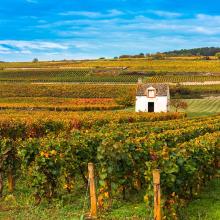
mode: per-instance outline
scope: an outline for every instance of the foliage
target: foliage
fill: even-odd
[[[93,70],[89,68],[70,68],[65,69],[55,68],[50,68],[28,69],[23,70],[23,69],[0,70],[0,81],[5,82],[12,82],[10,83],[17,82],[39,82],[37,83],[44,82],[82,82],[80,83],[87,82],[120,82],[136,82],[138,78],[135,74],[134,76],[130,75],[119,75],[118,70],[108,70],[102,69],[103,74],[99,73],[98,69]]]
[[[70,103],[70,98],[78,99],[80,98],[87,99],[91,99],[91,103],[95,99],[99,100],[102,99],[111,98],[115,99],[126,95],[127,94],[132,94],[135,98],[136,85],[102,85],[78,84],[74,85],[68,84],[53,84],[55,85],[47,84],[7,84],[0,84],[0,97],[1,95],[0,103],[4,102],[5,99],[8,102],[25,102],[33,104],[33,102],[40,103],[48,101],[48,105],[50,102],[54,107],[54,103],[59,102],[59,105],[64,105],[66,99],[66,103]],[[220,85],[201,85],[187,86],[179,85],[175,86],[171,85],[170,88],[171,98],[199,98],[205,95],[218,94],[220,93]],[[35,99],[30,99],[33,97]]]
[[[186,110],[188,106],[187,102],[184,101],[179,99],[173,99],[170,101],[170,105],[175,108],[175,110],[177,113],[179,109]]]
[[[136,85],[106,85],[98,84],[100,85],[78,84],[74,85],[68,84],[48,84],[12,84],[0,84],[0,95],[2,98],[15,97],[48,97],[71,98],[116,98],[128,92],[132,92],[135,96]]]
[[[35,197],[36,204],[40,203],[42,196],[49,200],[53,198],[56,194],[56,190],[58,186],[58,179],[61,173],[62,165],[63,164],[61,150],[59,145],[51,140],[51,142],[46,142],[43,140],[39,143],[38,139],[32,139],[35,141],[31,141],[31,144],[29,143],[24,147],[25,142],[21,147],[19,151],[19,155],[23,163],[24,169],[26,171],[28,167],[29,173],[29,177],[31,180],[31,184],[36,190],[34,195]]]
[[[178,208],[182,206],[187,200],[192,198],[199,189],[215,172],[215,165],[218,160],[220,139],[220,120],[219,116],[205,118],[197,118],[192,120],[180,119],[173,121],[168,121],[137,123],[133,124],[128,123],[118,124],[115,122],[102,127],[98,126],[90,129],[74,130],[71,131],[67,130],[61,133],[47,126],[46,133],[23,133],[27,135],[22,140],[18,140],[15,144],[17,151],[16,155],[22,163],[21,175],[26,175],[28,172],[29,183],[35,190],[35,195],[36,203],[40,203],[41,199],[46,198],[50,201],[54,198],[60,196],[60,192],[64,189],[69,193],[74,190],[75,180],[78,175],[87,182],[86,174],[88,161],[96,164],[96,171],[98,179],[99,200],[99,207],[105,209],[111,207],[112,199],[121,197],[125,199],[128,192],[146,190],[145,201],[152,210],[152,182],[151,178],[153,169],[160,168],[163,194],[163,205],[164,215],[175,219],[177,214]],[[6,137],[17,137],[12,132],[0,133]],[[125,122],[125,119],[121,118],[118,122]],[[133,120],[126,119],[127,123]],[[135,114],[143,117],[143,115]]]
[[[167,75],[162,74],[164,75],[159,75],[147,78],[146,79],[145,81],[147,82],[156,83],[163,83],[167,82],[178,83],[195,82],[200,82],[202,83],[208,81],[220,81],[220,76],[218,75],[202,75],[204,76],[198,75],[173,75],[165,74]]]
[[[219,59],[220,59],[220,52],[219,52],[214,55]]]
[[[39,62],[38,58],[34,58],[32,62],[35,63]]]
[[[213,56],[218,52],[220,52],[220,48],[216,47],[206,47],[202,48],[187,49],[177,50],[176,50],[168,52],[165,52],[166,55],[175,56],[199,56],[197,55],[204,56]]]
[[[76,111],[107,110],[112,110],[121,109],[125,107],[125,106],[116,103],[113,99],[105,98],[83,98],[85,99],[61,98],[35,97],[31,97],[23,98],[17,97],[15,98],[1,98],[0,101],[0,109],[8,109],[25,110],[23,109],[30,110],[43,110],[64,111]]]
[[[220,85],[200,85],[188,86],[179,85],[175,86],[171,86],[170,89],[171,97],[175,99],[183,98],[188,99],[202,98],[205,96],[217,95],[220,94]]]
[[[135,94],[134,96],[133,92],[128,92],[124,94],[120,97],[119,97],[115,100],[118,105],[121,105],[126,107],[130,107],[135,105]]]
[[[11,137],[9,138],[18,137],[24,138],[26,137],[38,135],[40,136],[46,134],[48,131],[59,132],[64,129],[68,131],[72,129],[89,128],[98,126],[102,126],[108,124],[117,123],[121,124],[131,122],[145,122],[162,121],[182,118],[186,118],[184,113],[146,113],[124,112],[123,111],[113,112],[104,111],[98,112],[51,112],[43,111],[39,112],[35,111],[31,112],[10,112],[1,112],[0,117],[0,137]]]
[[[165,59],[165,55],[161,53],[156,53],[156,54],[152,56],[154,60],[161,60]]]

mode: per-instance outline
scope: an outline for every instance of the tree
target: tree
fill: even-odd
[[[210,60],[210,57],[209,56],[205,56],[200,59],[204,60]]]
[[[188,105],[186,102],[180,99],[172,99],[170,103],[171,106],[174,107],[176,112],[178,112],[179,109],[183,109],[183,110],[187,109]]]
[[[218,47],[203,47],[205,48],[201,48],[187,49],[177,50],[166,52],[165,53],[165,54],[171,56],[169,55],[174,56],[215,56],[216,53],[220,52],[220,48]]]
[[[219,52],[214,55],[219,59],[220,59],[220,52]]]
[[[144,53],[141,53],[135,57],[139,58],[145,58],[145,57]]]
[[[165,55],[162,53],[155,53],[157,54],[153,55],[153,59],[157,60],[161,60],[165,59]]]
[[[120,56],[118,57],[123,59],[124,58],[131,58],[133,56],[129,55],[122,55]]]
[[[115,100],[117,104],[122,105],[126,107],[130,107],[134,105],[135,103],[135,94],[133,92],[129,91],[129,92],[123,95]]]
[[[39,62],[38,58],[34,58],[32,62],[35,63]]]

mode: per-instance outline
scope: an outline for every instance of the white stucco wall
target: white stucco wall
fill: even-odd
[[[158,96],[154,98],[149,98],[146,96],[136,96],[136,102],[135,111],[138,112],[148,112],[148,102],[154,102],[154,111],[157,112],[167,112],[168,110],[168,97],[164,96]]]
[[[136,96],[136,100],[135,111],[138,112],[148,112],[148,101],[146,96]]]

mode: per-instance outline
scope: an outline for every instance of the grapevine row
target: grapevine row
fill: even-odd
[[[211,118],[202,119],[184,120],[165,122],[159,122],[159,126],[155,123],[146,123],[134,124],[134,128],[129,124],[119,125],[118,129],[114,129],[115,124],[110,124],[97,131],[97,128],[78,130],[61,134],[54,131],[52,125],[47,125],[47,131],[43,134],[39,135],[39,131],[33,130],[32,137],[20,139],[15,136],[11,136],[6,133],[1,132],[2,138],[0,142],[1,148],[0,156],[4,162],[2,167],[8,175],[16,175],[11,170],[17,170],[17,174],[24,175],[28,173],[29,184],[35,189],[35,198],[38,202],[45,197],[50,200],[64,188],[70,193],[74,188],[74,182],[80,175],[84,181],[87,181],[86,172],[88,162],[95,162],[99,183],[99,204],[100,208],[105,208],[109,206],[112,198],[116,198],[123,194],[126,196],[126,192],[134,190],[148,189],[145,199],[151,206],[151,197],[152,193],[151,176],[152,169],[156,168],[160,168],[162,172],[162,186],[164,191],[165,205],[165,209],[170,214],[176,213],[171,201],[175,201],[179,204],[178,198],[187,199],[187,196],[183,196],[182,187],[187,190],[187,195],[192,195],[195,189],[194,183],[200,183],[207,176],[213,175],[214,171],[214,161],[218,160],[216,159],[219,142],[220,118],[216,116]],[[197,170],[201,178],[191,181],[184,176],[189,172],[192,176]],[[49,128],[54,133],[48,133]],[[200,146],[205,146],[204,149]]]

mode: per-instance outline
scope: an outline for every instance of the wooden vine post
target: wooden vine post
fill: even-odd
[[[8,175],[8,189],[10,193],[12,193],[14,189],[14,181],[13,172],[12,168],[9,168]]]
[[[94,170],[94,165],[93,163],[89,163],[88,166],[89,177],[90,193],[90,205],[91,203],[90,208],[91,206],[90,211],[90,218],[94,219],[97,218],[97,204],[96,191],[95,187]]]
[[[154,220],[161,220],[161,200],[160,196],[161,198],[160,185],[160,172],[157,168],[156,170],[153,170],[153,176],[154,192]]]

